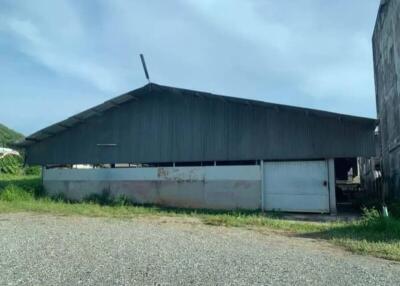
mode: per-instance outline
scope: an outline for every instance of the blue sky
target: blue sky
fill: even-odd
[[[379,0],[246,0],[157,0],[104,0],[94,1],[38,0],[32,1],[0,0],[0,122],[27,135],[35,131],[113,97],[146,84],[138,54],[144,52],[152,81],[156,83],[228,95],[370,117],[376,117],[375,106],[371,40]]]

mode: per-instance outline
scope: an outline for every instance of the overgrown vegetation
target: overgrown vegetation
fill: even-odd
[[[202,210],[164,208],[153,206],[133,206],[126,197],[112,198],[106,190],[101,196],[89,196],[85,202],[79,203],[68,202],[61,196],[57,198],[50,198],[46,196],[41,185],[41,179],[37,176],[2,176],[0,178],[0,212],[28,212],[49,213],[57,215],[79,215],[95,217],[134,218],[142,216],[150,217],[161,217],[166,216],[194,218],[205,224],[219,226],[253,228],[260,231],[269,230],[278,231],[304,237],[323,239],[357,253],[367,254],[400,261],[400,221],[394,217],[383,218],[376,209],[365,209],[363,217],[359,220],[350,222],[334,222],[322,223],[291,221],[282,219],[279,213],[269,213],[234,211],[229,212]]]
[[[0,158],[0,176],[5,174],[10,175],[40,175],[41,168],[37,166],[24,166],[23,161],[24,150],[16,150],[20,152],[21,156],[13,155],[8,155]],[[12,144],[20,140],[25,136],[7,127],[0,123],[0,147],[6,147],[14,149]]]
[[[85,198],[84,201],[85,202],[94,204],[98,204],[102,206],[135,206],[129,200],[126,196],[122,195],[114,197],[111,194],[109,190],[103,190],[101,194],[92,194]]]
[[[397,218],[400,219],[400,201],[395,201],[393,202],[388,205],[389,211],[391,215],[392,216]]]
[[[38,166],[24,166],[22,157],[15,155],[8,155],[1,158],[0,159],[0,174],[3,175],[34,175],[38,176],[41,172],[41,168]]]
[[[9,202],[16,201],[32,201],[33,199],[33,193],[26,190],[18,186],[11,184],[12,185],[7,185],[0,193],[0,200],[3,201]]]
[[[24,191],[32,195],[32,198],[39,199],[45,197],[45,193],[41,182],[41,178],[36,175],[26,175],[22,176],[8,175],[0,174],[0,193],[6,189],[12,187],[18,188],[19,190]]]
[[[22,157],[15,155],[9,155],[2,158],[0,158],[0,174],[5,174],[18,175],[22,173],[23,167]]]

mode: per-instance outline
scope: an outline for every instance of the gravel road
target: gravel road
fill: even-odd
[[[116,219],[74,217],[61,217],[26,214],[0,214],[0,285],[252,285],[400,285],[400,264],[370,257],[354,255],[336,248],[324,242],[311,239],[289,237],[271,233],[267,234],[245,229],[206,226],[189,219],[166,218],[125,220]]]

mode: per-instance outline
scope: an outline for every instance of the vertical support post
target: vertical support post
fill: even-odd
[[[261,184],[260,182],[261,187],[261,191],[260,189],[261,195],[260,194],[261,199],[261,211],[264,212],[264,161],[262,160],[260,160],[260,176]]]
[[[337,214],[336,201],[336,183],[335,170],[334,159],[332,158],[327,160],[329,161],[327,162],[328,166],[328,175],[329,189],[329,193],[330,211],[331,215],[335,215]]]
[[[44,178],[46,170],[46,166],[43,166],[42,164],[41,169],[41,183],[43,187],[44,185]]]

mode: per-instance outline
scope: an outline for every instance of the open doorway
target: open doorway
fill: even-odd
[[[335,160],[335,168],[336,190],[336,196],[337,212],[350,212],[359,211],[358,205],[360,201],[364,195],[365,191],[361,187],[359,162],[357,158],[339,158]]]

